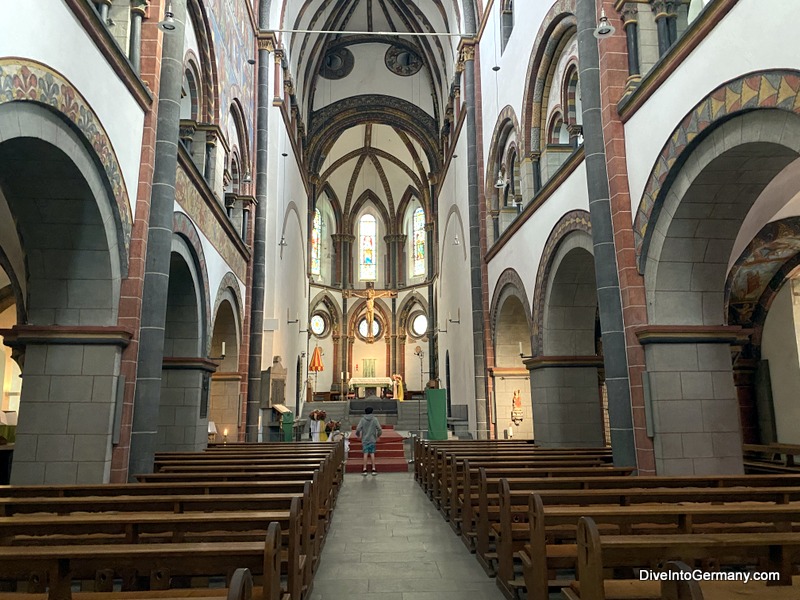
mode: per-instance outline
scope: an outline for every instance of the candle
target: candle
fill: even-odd
[[[223,340],[221,347],[221,355],[224,357],[226,353],[226,344]]]
[[[226,436],[228,435],[228,430],[226,427],[223,432],[223,435]]]
[[[344,380],[345,378],[345,372],[341,372],[341,379]]]
[[[523,351],[522,342],[519,342],[519,354],[522,355],[523,355]]]

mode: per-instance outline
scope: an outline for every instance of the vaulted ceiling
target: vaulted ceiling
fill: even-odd
[[[438,172],[441,163],[440,134],[453,80],[462,20],[461,0],[286,0],[281,28],[297,32],[281,34],[294,81],[296,98],[307,129],[306,164],[309,174],[319,175],[319,190],[334,194],[346,216],[359,198],[368,193],[381,202],[389,215],[396,215],[402,200],[412,190],[428,208],[429,174]]]

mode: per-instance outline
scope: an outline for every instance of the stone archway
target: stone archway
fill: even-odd
[[[127,265],[125,227],[129,215],[119,207],[127,201],[120,179],[108,180],[116,163],[109,148],[102,146],[105,136],[89,112],[84,128],[73,129],[69,115],[57,112],[65,98],[54,92],[53,108],[40,105],[39,88],[26,97],[28,101],[0,102],[0,130],[5,132],[0,148],[0,242],[4,254],[3,269],[19,289],[17,313],[23,309],[27,319],[2,332],[3,342],[12,348],[23,374],[12,483],[21,484],[101,483],[109,480],[114,425],[121,352],[132,335],[117,326],[120,286]],[[29,70],[29,83],[40,77],[54,83],[56,74]],[[92,122],[96,147],[90,145],[85,128]],[[3,73],[20,66],[0,63]],[[108,154],[99,158],[96,153],[103,147]]]
[[[241,337],[241,326],[238,316],[237,301],[229,287],[220,292],[219,306],[216,312],[212,330],[210,359],[217,362],[217,369],[211,380],[208,419],[214,423],[219,436],[229,435],[228,439],[235,437],[233,432],[239,432],[239,440],[245,432],[239,429],[242,421],[242,408],[240,398],[241,383],[243,376],[240,372],[239,350]]]
[[[642,247],[649,325],[637,332],[644,347],[653,403],[656,463],[658,474],[742,473],[741,430],[730,348],[747,342],[747,332],[727,322],[725,290],[732,250],[747,215],[769,182],[800,155],[800,118],[783,110],[767,109],[740,114],[716,125],[665,178],[669,183],[659,196],[659,208],[650,214],[656,218],[646,229],[647,241]]]

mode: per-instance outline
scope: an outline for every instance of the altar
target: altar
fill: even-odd
[[[353,377],[348,382],[349,386],[357,390],[357,397],[362,398],[370,396],[380,396],[378,391],[384,388],[392,388],[393,384],[392,379],[388,377]]]

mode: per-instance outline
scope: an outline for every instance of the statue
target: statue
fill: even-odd
[[[402,402],[404,401],[404,387],[402,377],[400,374],[392,374],[393,384],[393,396],[397,401]]]
[[[524,416],[522,406],[521,390],[518,389],[513,392],[513,407],[511,413],[511,419],[514,424],[518,426],[523,420]]]
[[[366,298],[365,315],[368,333],[367,338],[368,343],[374,343],[374,337],[372,324],[374,320],[374,308],[375,298],[390,297],[392,298],[397,297],[397,292],[386,290],[376,291],[370,282],[366,290],[362,291],[350,290],[346,290],[342,293],[344,297],[355,297]]]

